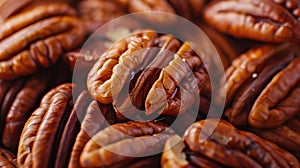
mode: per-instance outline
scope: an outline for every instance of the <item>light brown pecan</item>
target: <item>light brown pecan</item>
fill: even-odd
[[[81,127],[80,131],[77,136],[70,156],[70,160],[68,166],[68,167],[73,168],[79,168],[81,167],[80,162],[80,156],[86,143],[99,131],[104,128],[108,126],[108,124],[112,124],[115,123],[115,116],[114,111],[111,111],[112,107],[108,105],[101,105],[99,104],[95,101],[93,101],[89,106],[82,122],[81,123]]]
[[[280,125],[295,115],[299,110],[298,102],[300,102],[299,91],[299,84],[300,77],[298,73],[300,69],[300,50],[298,46],[286,43],[287,44],[275,45],[265,45],[251,49],[233,61],[232,66],[227,69],[226,73],[227,81],[226,85],[227,107],[225,114],[229,119],[232,122],[237,125],[247,125],[248,123],[254,127],[265,128],[275,127]]]
[[[83,167],[101,167],[105,166],[112,167],[127,167],[133,164],[145,159],[145,156],[151,157],[161,152],[168,137],[173,134],[173,131],[163,124],[158,122],[148,121],[135,121],[132,122],[117,124],[110,126],[94,135],[84,148],[80,158],[80,162]],[[156,159],[149,163],[153,166],[160,161]]]
[[[275,42],[284,42],[289,41],[300,42],[300,20],[299,22],[300,14],[300,2],[297,0],[227,0],[222,0],[220,1],[211,2],[206,8],[204,12],[204,18],[207,22],[221,31],[231,34],[233,36],[240,38],[248,38],[262,41]]]
[[[222,166],[235,167],[300,167],[298,160],[291,154],[276,145],[253,134],[252,133],[238,130],[228,122],[224,120],[212,119],[207,119],[195,123],[188,128],[183,138],[188,150],[192,152],[191,154],[197,156],[190,159],[192,164],[199,163],[202,163],[197,161],[197,157],[204,158],[206,160]]]
[[[71,50],[81,43],[85,36],[85,29],[80,20],[75,17],[76,11],[66,4],[53,4],[41,5],[35,6],[14,16],[10,17],[2,23],[0,30],[0,78],[4,80],[10,80],[36,72],[41,67],[48,67],[56,63],[63,52]]]
[[[14,168],[18,167],[17,164],[16,157],[10,152],[2,148],[0,148],[0,167],[10,168]]]

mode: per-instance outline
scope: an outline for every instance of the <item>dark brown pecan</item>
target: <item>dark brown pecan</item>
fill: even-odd
[[[99,132],[94,136],[91,139],[84,148],[80,158],[80,162],[83,167],[100,167],[104,166],[113,167],[127,167],[138,162],[142,159],[144,162],[145,156],[153,157],[151,156],[161,152],[168,137],[173,134],[173,131],[163,124],[158,122],[146,121],[133,121],[135,122],[122,123],[113,125]],[[156,159],[149,163],[153,166],[160,161]]]
[[[51,65],[55,64],[63,52],[71,50],[81,43],[85,35],[85,29],[80,20],[73,16],[75,12],[72,8],[65,4],[57,4],[52,4],[34,6],[32,9],[29,9],[11,17],[4,21],[0,29],[0,78],[4,80],[10,80],[36,72],[41,67],[48,67]]]
[[[262,129],[250,127],[245,128],[252,132],[265,139],[272,142],[289,151],[295,155],[299,160],[300,156],[300,130],[298,129],[300,126],[300,119],[297,115],[297,117],[294,117],[278,127],[266,129]]]
[[[275,42],[282,42],[289,41],[300,42],[300,20],[299,22],[300,14],[300,2],[297,0],[227,0],[222,0],[220,1],[215,1],[208,5],[204,11],[204,18],[207,22],[221,31],[231,34],[233,36],[240,38],[248,38],[262,41]]]
[[[191,19],[195,19],[199,17],[200,16],[202,11],[202,7],[204,6],[205,0],[167,0],[174,9],[176,13],[177,14],[191,20]]]
[[[185,112],[197,99],[201,90],[201,96],[207,100],[206,102],[210,102],[210,96],[211,88],[209,78],[204,64],[188,42],[183,43],[169,35],[160,35],[150,30],[133,33],[128,37],[117,42],[105,52],[102,55],[91,70],[89,74],[87,83],[89,91],[94,98],[98,101],[105,104],[113,103],[115,109],[117,113],[117,118],[121,120],[123,118],[136,116],[140,110],[145,110],[148,116],[154,113],[171,115],[175,116],[181,112]]]
[[[10,152],[2,148],[0,148],[0,167],[10,168],[14,168],[18,167],[17,165],[17,161],[15,156]]]
[[[104,128],[108,126],[107,124],[111,124],[115,123],[115,118],[114,113],[108,105],[102,105],[98,104],[95,100],[89,106],[87,109],[86,115],[81,123],[81,127],[80,131],[77,136],[72,150],[68,167],[75,168],[80,168],[80,156],[86,143],[99,131]]]
[[[292,44],[283,44],[279,45],[265,45],[251,49],[233,61],[232,66],[227,69],[226,73],[227,81],[226,85],[227,99],[227,109],[225,113],[229,120],[235,124],[240,126],[249,124],[255,127],[266,128],[275,127],[280,125],[295,115],[300,109],[299,105],[300,100],[299,93],[299,84],[300,76],[298,72],[300,69],[300,51],[299,47]]]
[[[197,166],[197,163],[206,164],[210,164],[212,163],[227,167],[300,167],[298,160],[291,154],[276,145],[253,134],[252,133],[238,130],[228,122],[224,120],[212,119],[207,119],[195,123],[187,129],[183,138],[188,149],[187,150],[186,155],[192,155],[187,157],[194,166]],[[206,161],[204,162],[199,162],[199,158]]]

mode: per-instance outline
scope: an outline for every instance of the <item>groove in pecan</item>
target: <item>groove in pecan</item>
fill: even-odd
[[[199,153],[212,160],[216,162],[225,166],[234,167],[299,167],[299,163],[297,159],[291,154],[281,148],[270,142],[260,138],[253,134],[245,131],[240,131],[235,128],[229,123],[223,120],[212,119],[208,119],[198,122],[194,123],[186,132],[184,136],[184,140],[191,151]]]
[[[9,27],[14,31],[12,32],[6,31],[6,29],[3,30],[3,37],[0,43],[0,77],[5,80],[10,80],[36,72],[39,67],[48,67],[53,64],[55,64],[64,51],[69,51],[81,43],[85,35],[85,29],[82,25],[80,20],[75,17],[69,16],[52,16],[52,17],[43,19],[38,17],[34,18],[35,13],[28,13],[29,21],[24,23],[15,23],[26,27]],[[58,6],[48,5],[50,12],[57,12],[52,8]],[[21,14],[14,17],[19,20],[23,20],[22,12]],[[12,21],[8,20],[6,25],[14,25],[13,18]],[[38,16],[42,15],[45,13],[36,10]],[[44,14],[48,17],[49,12]],[[39,9],[39,6],[35,7]],[[44,9],[43,5],[41,8]]]
[[[152,31],[144,31],[142,32],[133,34],[127,38],[119,41],[112,45],[106,52],[102,54],[100,58],[93,67],[90,72],[88,76],[87,85],[88,85],[88,89],[93,98],[95,98],[98,102],[106,104],[112,103],[113,99],[112,96],[117,96],[112,94],[112,89],[114,89],[114,93],[116,94],[120,93],[120,91],[126,80],[121,80],[115,88],[111,88],[113,79],[122,79],[127,77],[131,74],[121,74],[125,76],[118,77],[118,74],[113,73],[113,67],[117,65],[121,62],[128,56],[131,57],[135,57],[134,59],[139,59],[142,57],[137,57],[136,56],[131,54],[141,49],[146,48],[153,46],[155,38],[158,37],[156,33]],[[131,65],[133,69],[136,65]]]
[[[70,111],[73,104],[72,99],[72,90],[75,85],[67,83],[59,86],[53,89],[44,96],[41,102],[40,107],[35,110],[31,116],[27,121],[22,132],[18,152],[18,163],[20,167],[49,167],[54,164],[53,160],[56,156],[57,144],[55,144],[59,138],[62,127],[67,116]]]
[[[2,148],[0,148],[0,167],[10,168],[14,168],[18,167],[17,163],[16,158],[12,153]]]
[[[80,162],[83,167],[92,167],[122,165],[134,160],[141,159],[140,157],[129,157],[132,156],[150,156],[157,153],[162,150],[165,142],[169,136],[173,134],[173,131],[163,124],[158,122],[146,121],[135,121],[131,122],[113,125],[99,132],[88,142],[84,148],[80,158]]]
[[[282,42],[289,41],[300,42],[300,34],[299,27],[300,29],[299,14],[299,6],[300,2],[292,1],[296,4],[291,6],[298,6],[294,11],[290,11],[289,5],[287,6],[279,4],[271,0],[229,0],[227,1],[216,1],[209,4],[204,11],[204,18],[207,22],[221,31],[231,34],[233,36],[240,38],[249,38],[262,41],[277,42]]]
[[[106,121],[110,124],[116,123],[113,111],[110,111],[109,107],[106,107],[109,105],[100,105],[95,101],[93,101],[88,107],[86,113],[82,122],[81,121],[81,126],[80,131],[77,136],[72,150],[70,159],[68,167],[73,168],[79,168],[80,166],[80,156],[86,143],[99,131],[104,128],[108,126],[105,122]]]

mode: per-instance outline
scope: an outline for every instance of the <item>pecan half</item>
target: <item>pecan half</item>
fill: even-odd
[[[237,125],[245,125],[249,124],[255,127],[266,128],[275,127],[280,125],[292,117],[298,112],[300,108],[299,104],[300,100],[299,93],[299,84],[300,76],[298,72],[300,69],[300,50],[298,46],[291,44],[282,44],[280,45],[265,45],[260,47],[254,48],[243,54],[235,60],[233,62],[232,66],[227,69],[226,73],[227,81],[226,85],[227,99],[227,109],[225,114],[229,119],[232,122]]]
[[[18,167],[17,164],[16,157],[10,152],[2,148],[0,148],[0,167],[10,168],[14,168]]]
[[[161,114],[166,114],[175,116],[181,112],[185,112],[193,103],[198,101],[199,94],[210,102],[210,96],[211,88],[208,74],[203,62],[191,47],[188,42],[183,43],[169,35],[159,35],[155,32],[150,30],[145,30],[140,32],[134,33],[128,37],[117,42],[105,52],[101,56],[89,73],[87,83],[90,94],[98,101],[105,104],[113,103],[118,119],[126,117],[136,116],[141,110],[145,110],[148,116],[154,113]]]
[[[77,168],[81,167],[80,164],[80,156],[86,143],[99,131],[104,128],[107,127],[107,123],[104,121],[106,121],[110,124],[111,124],[115,123],[115,118],[114,113],[108,105],[99,105],[96,101],[92,101],[87,110],[86,115],[81,123],[81,127],[80,131],[77,136],[70,156],[70,160],[68,166],[69,167],[73,168]]]
[[[231,34],[233,36],[240,38],[248,38],[262,41],[275,42],[282,42],[289,41],[300,42],[300,24],[299,20],[300,16],[300,2],[297,0],[279,0],[281,1],[273,0],[222,0],[220,1],[216,1],[209,4],[204,11],[204,18],[207,22],[221,31]]]
[[[51,65],[55,64],[63,52],[71,50],[81,43],[85,36],[85,28],[81,23],[81,21],[74,16],[75,12],[72,8],[65,4],[57,4],[52,4],[34,6],[30,11],[29,9],[11,17],[4,21],[0,29],[0,78],[4,80],[10,80],[36,72],[41,67],[48,67]]]
[[[132,122],[117,124],[111,126],[99,132],[88,142],[84,148],[80,158],[80,162],[83,167],[100,167],[104,166],[113,167],[127,167],[140,161],[146,159],[145,156],[152,157],[151,155],[157,154],[162,151],[165,143],[169,136],[173,134],[173,131],[163,124],[158,122],[146,121],[135,121]],[[160,160],[156,159],[150,163],[154,165]]]
[[[78,116],[80,119],[84,115],[88,100],[87,93],[85,90],[78,95],[76,88],[73,84],[68,83],[59,86],[53,89],[44,96],[41,102],[40,107],[35,110],[27,121],[23,129],[20,140],[18,152],[18,163],[20,167],[61,167],[67,165],[71,150],[80,127]],[[72,95],[75,97],[73,102]]]
[[[195,123],[187,129],[183,138],[186,144],[188,149],[191,153],[187,152],[187,154],[194,157],[187,157],[193,165],[197,166],[197,163],[206,163],[198,160],[198,158],[204,158],[204,160],[211,162],[220,166],[231,167],[300,167],[298,160],[291,154],[276,145],[253,134],[252,133],[238,130],[232,125],[224,120],[212,119],[208,119]]]

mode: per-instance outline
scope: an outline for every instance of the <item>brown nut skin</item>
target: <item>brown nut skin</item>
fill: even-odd
[[[250,124],[251,126],[261,128],[270,128],[278,126],[294,116],[299,110],[298,102],[300,102],[299,91],[299,84],[300,76],[298,72],[300,69],[300,51],[298,46],[288,43],[277,45],[265,45],[253,48],[234,60],[231,67],[226,70],[227,83],[226,84],[227,105],[225,113],[229,120],[236,125],[241,126]]]
[[[172,130],[168,128],[165,124],[157,122],[149,121],[132,121],[132,122],[116,124],[109,127],[99,132],[95,135],[92,138],[85,146],[82,153],[80,158],[80,162],[83,167],[100,167],[104,166],[113,167],[120,167],[129,166],[133,163],[135,163],[142,159],[146,156],[152,157],[152,155],[158,154],[163,148],[165,142],[170,135],[174,134]],[[131,156],[138,156],[136,157],[129,157]],[[117,153],[113,152],[120,151]],[[120,152],[123,154],[121,156]]]
[[[204,16],[205,21],[213,26],[219,30],[230,34],[233,36],[240,38],[248,38],[261,41],[270,42],[284,42],[291,41],[299,43],[300,39],[300,30],[299,32],[300,24],[299,18],[300,16],[300,2],[297,0],[284,0],[280,1],[274,0],[223,0],[212,2],[206,6],[204,12]]]
[[[19,167],[17,165],[16,156],[14,155],[10,152],[5,149],[4,149],[0,147],[0,167],[11,168],[15,168]]]
[[[86,32],[85,27],[82,25],[80,20],[76,18],[74,9],[65,4],[57,4],[52,4],[34,6],[29,11],[29,9],[11,17],[4,21],[0,29],[0,78],[4,80],[11,80],[34,73],[41,67],[47,68],[51,65],[55,64],[63,53],[63,52],[71,50],[81,43],[85,36]]]
[[[190,151],[197,153],[199,156],[203,156],[212,161],[221,165],[231,167],[300,167],[298,160],[291,154],[276,145],[253,134],[252,133],[238,130],[231,124],[225,120],[213,119],[207,119],[195,123],[188,128],[183,137],[185,143]]]

